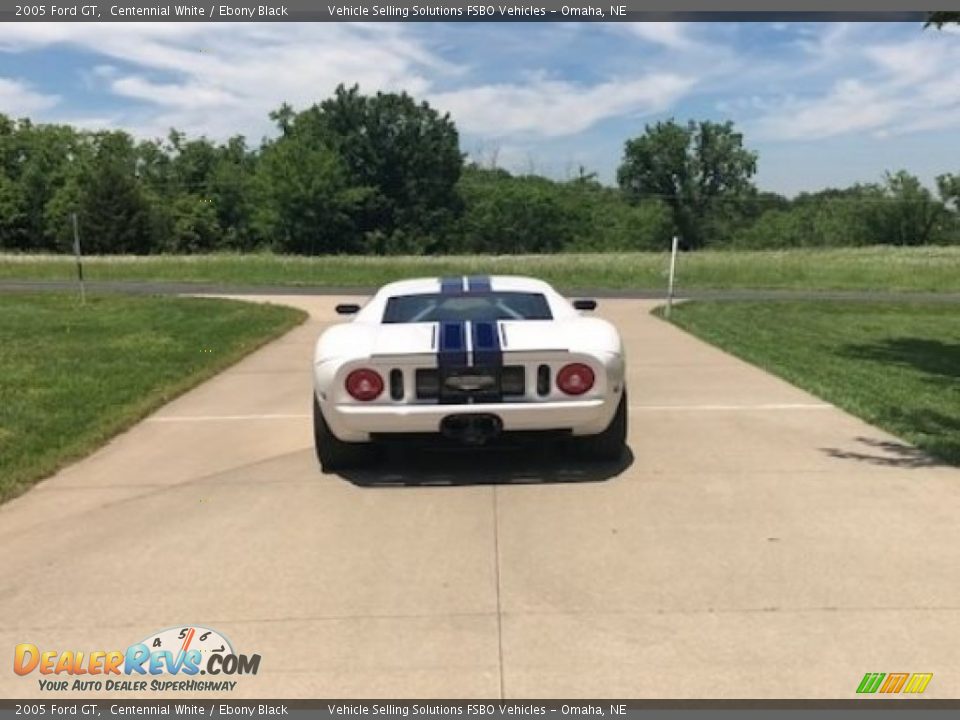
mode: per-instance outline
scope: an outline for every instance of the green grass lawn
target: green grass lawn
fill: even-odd
[[[667,253],[614,253],[522,256],[365,257],[341,256],[317,257],[281,256],[272,254],[126,257],[90,257],[84,263],[89,280],[144,280],[255,285],[304,285],[337,287],[378,286],[391,280],[412,276],[485,273],[532,274],[549,281],[562,289],[663,289],[666,285],[668,258]],[[884,248],[742,252],[707,251],[681,254],[678,263],[677,285],[681,289],[783,289],[960,292],[960,247]],[[74,279],[75,269],[72,256],[0,255],[0,279]]]
[[[675,307],[671,321],[696,335],[904,439],[936,457],[960,465],[960,307],[946,304],[819,302],[772,302],[686,303]]]
[[[305,314],[291,308],[209,299],[110,296],[90,298],[82,307],[75,296],[56,294],[0,294],[0,500],[8,499],[71,460],[83,456],[154,409],[231,364],[260,345],[303,321]]]

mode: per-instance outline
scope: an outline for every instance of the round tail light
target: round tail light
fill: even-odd
[[[361,401],[370,401],[375,399],[383,392],[384,386],[384,382],[381,376],[376,372],[370,369],[363,368],[352,371],[346,378],[345,385],[347,392],[355,399]]]
[[[589,366],[581,363],[573,363],[565,366],[557,373],[556,382],[560,390],[569,395],[581,395],[587,392],[594,386],[595,378],[594,373]]]

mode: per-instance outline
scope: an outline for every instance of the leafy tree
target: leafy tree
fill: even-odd
[[[218,149],[216,161],[211,169],[206,199],[215,211],[221,231],[220,245],[244,250],[251,249],[258,242],[251,223],[254,213],[254,187],[257,156],[247,148],[245,137],[234,136]]]
[[[946,24],[955,24],[960,23],[960,12],[952,11],[940,11],[936,12],[931,12],[928,16],[926,27],[934,27],[938,29],[942,28]]]
[[[255,153],[249,150],[242,135],[231,138],[220,146],[207,139],[187,140],[185,134],[172,129],[165,142],[154,140],[141,143],[137,148],[137,176],[148,191],[148,195],[161,219],[162,230],[157,230],[166,235],[174,233],[176,237],[166,237],[161,244],[163,249],[190,248],[208,250],[225,247],[247,249],[257,244],[252,229],[253,178],[256,162]]]
[[[254,222],[257,232],[271,240],[279,251],[313,255],[317,254],[358,252],[363,249],[362,238],[354,218],[373,194],[371,189],[351,186],[348,173],[339,155],[332,149],[320,143],[310,143],[301,138],[285,136],[265,148],[258,164],[254,191],[256,196]]]
[[[171,159],[170,170],[173,179],[181,191],[203,195],[209,188],[209,181],[218,159],[218,149],[211,141],[204,137],[192,140],[186,140],[185,135],[179,131],[170,130],[168,155]]]
[[[951,208],[955,212],[960,211],[960,175],[948,174],[943,174],[936,179],[939,194],[943,203]]]
[[[277,110],[271,111],[268,115],[271,120],[276,123],[278,127],[284,135],[287,135],[291,130],[296,113],[290,104],[284,102]]]
[[[461,235],[457,249],[464,252],[496,253],[500,254],[552,252],[561,250],[577,237],[578,227],[586,220],[565,199],[552,181],[535,176],[515,177],[502,170],[483,170],[475,167],[467,169],[460,187],[466,210],[461,222]]]
[[[0,173],[0,248],[22,248],[28,244],[27,228],[28,224],[26,203],[19,185],[4,175]]]
[[[51,239],[53,249],[58,252],[71,252],[73,240],[73,230],[72,215],[79,211],[80,207],[84,177],[82,171],[76,167],[74,174],[56,192],[46,204],[44,208],[44,226],[46,236]],[[90,251],[89,247],[84,242],[84,251]]]
[[[406,93],[377,93],[371,96],[362,95],[357,86],[347,89],[341,85],[336,90],[334,96],[296,116],[289,132],[310,134],[329,144],[341,157],[351,185],[374,189],[381,201],[368,206],[372,215],[361,220],[361,230],[380,229],[388,234],[397,229],[426,232],[433,231],[456,217],[460,209],[455,188],[461,173],[463,162],[457,130],[448,114],[441,115],[424,102],[418,103]],[[281,120],[289,114],[281,112]]]
[[[633,203],[648,198],[660,198],[673,209],[675,223],[686,248],[700,247],[708,241],[706,224],[710,217],[730,212],[731,201],[740,201],[755,190],[750,180],[756,171],[757,155],[743,147],[743,136],[735,131],[732,123],[690,122],[684,126],[672,120],[646,126],[644,134],[626,142],[623,160],[618,172],[618,183],[628,199]]]
[[[924,245],[936,242],[946,216],[946,209],[942,202],[938,201],[927,187],[923,186],[919,179],[902,170],[896,173],[887,173],[885,181],[884,195],[890,202],[881,202],[879,222],[885,233],[882,242],[897,245]]]
[[[459,184],[465,208],[456,242],[450,249],[459,252],[527,253],[565,251],[661,250],[669,247],[673,225],[669,208],[655,199],[635,205],[626,204],[618,190],[601,185],[592,175],[584,173],[570,181],[560,182],[537,176],[513,176],[505,170],[484,168],[474,165],[466,167]]]
[[[960,175],[942,175],[934,193],[906,171],[887,175],[882,182],[802,194],[794,200],[759,191],[751,184],[757,161],[730,124],[660,122],[627,143],[616,189],[604,186],[583,167],[568,182],[474,166],[464,169],[452,121],[404,94],[360,95],[358,88],[339,88],[333,97],[298,113],[286,103],[272,114],[281,135],[251,148],[241,135],[219,143],[172,130],[165,139],[135,142],[123,132],[96,133],[0,116],[0,248],[70,251],[73,213],[78,212],[85,251],[106,253],[193,252],[264,247],[287,253],[392,253],[609,251],[666,249],[678,228],[687,246],[790,247],[884,244],[906,245],[960,242]]]
[[[764,214],[753,224],[737,232],[734,245],[757,248],[770,247],[896,245],[923,245],[949,242],[956,237],[956,215],[950,211],[946,204],[951,184],[949,176],[944,176],[941,185],[942,200],[938,200],[917,178],[904,171],[886,174],[884,183],[855,185],[849,188],[801,194],[788,210],[776,210]]]
[[[563,250],[588,251],[616,251],[665,250],[670,247],[673,230],[672,215],[668,206],[658,199],[645,200],[635,204],[627,204],[617,189],[603,186],[592,177],[582,173],[579,177],[569,182],[556,184],[563,203],[576,211],[578,220],[576,224],[577,235]]]
[[[165,252],[180,253],[191,253],[208,252],[217,249],[222,235],[217,218],[217,212],[210,200],[190,194],[182,194],[176,198],[170,208],[169,225],[165,225],[159,249]]]
[[[85,151],[83,135],[68,126],[50,125],[35,125],[28,120],[12,122],[5,118],[0,123],[0,173],[17,186],[16,190],[10,189],[6,191],[8,198],[17,197],[18,219],[11,215],[0,221],[7,229],[7,243],[16,239],[18,248],[28,250],[52,250],[56,248],[56,240],[48,234],[45,224],[45,207],[72,175],[74,163],[81,161]],[[17,223],[15,233],[12,225],[13,221]]]
[[[960,244],[960,175],[944,174],[937,178],[938,193],[946,211],[942,226],[942,239],[943,243]]]
[[[870,223],[871,217],[864,211],[868,206],[834,198],[814,202],[798,202],[788,209],[776,209],[768,211],[751,224],[740,229],[733,235],[732,246],[754,249],[805,247],[859,246],[876,243]]]
[[[86,251],[100,253],[128,253],[145,254],[155,250],[157,245],[152,207],[136,175],[137,159],[134,144],[130,136],[122,132],[102,132],[94,135],[92,153],[78,193],[79,219],[83,234],[83,243]]]
[[[7,177],[12,177],[15,172],[18,159],[15,145],[18,128],[16,123],[10,118],[2,113],[0,113],[0,175]]]

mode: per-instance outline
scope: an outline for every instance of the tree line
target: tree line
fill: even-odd
[[[758,158],[732,123],[666,121],[647,125],[641,135],[626,141],[615,187],[605,186],[583,169],[572,179],[554,180],[532,174],[520,175],[468,161],[461,151],[457,129],[451,118],[403,93],[362,94],[357,87],[338,87],[332,97],[299,112],[286,104],[270,114],[278,133],[254,146],[240,135],[219,143],[173,130],[163,140],[138,140],[123,131],[91,131],[0,116],[0,249],[35,252],[66,252],[72,247],[72,215],[76,212],[86,252],[132,254],[267,250],[299,254],[410,254],[662,250],[677,233],[687,248],[759,248],[858,245],[922,245],[960,243],[960,175],[941,175],[934,192],[904,170],[888,174],[881,182],[804,194],[792,199],[757,189],[754,182]]]

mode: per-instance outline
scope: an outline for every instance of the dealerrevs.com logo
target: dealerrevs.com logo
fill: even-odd
[[[14,651],[14,672],[21,676],[40,675],[37,679],[40,689],[46,691],[107,691],[130,692],[159,691],[232,691],[237,684],[236,676],[257,674],[261,658],[259,654],[237,654],[227,638],[213,629],[199,626],[171,627],[155,633],[123,650],[49,650],[30,643],[17,644]]]

